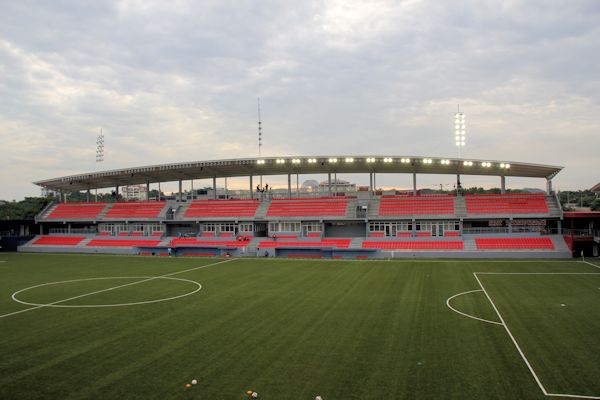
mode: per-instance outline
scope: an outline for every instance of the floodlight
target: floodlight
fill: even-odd
[[[257,164],[261,165],[264,164],[265,164],[265,160],[261,159],[259,159],[258,161],[257,159]]]
[[[384,158],[384,162],[386,163],[390,163],[394,160],[391,158]]]
[[[346,163],[350,163],[354,162],[354,159],[350,157],[346,158],[345,157],[345,161]]]
[[[375,162],[375,158],[367,158],[366,161],[367,163],[371,163]]]
[[[299,159],[293,159],[292,162],[294,164],[298,164],[302,161]]]
[[[337,158],[330,158],[327,160],[331,163],[337,163],[338,159],[337,161]]]
[[[285,159],[277,159],[276,162],[278,164],[283,164],[285,163]]]

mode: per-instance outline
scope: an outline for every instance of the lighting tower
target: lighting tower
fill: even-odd
[[[261,115],[260,98],[257,99],[258,105],[258,155],[259,159],[261,157],[262,139],[262,126]],[[260,186],[262,189],[262,175],[260,175]]]
[[[460,159],[461,152],[461,148],[466,145],[466,134],[465,113],[461,112],[459,106],[455,115],[455,121],[454,119],[455,127],[455,143],[458,149],[458,154]]]
[[[97,136],[96,145],[96,163],[100,163],[104,161],[104,136],[101,127],[100,132],[101,133]]]

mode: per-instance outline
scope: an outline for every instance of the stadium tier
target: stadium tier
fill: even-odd
[[[275,248],[298,247],[303,247],[307,248],[318,247],[323,247],[348,248],[352,239],[324,239],[317,241],[261,241],[259,245],[260,248]]]
[[[397,196],[391,197],[387,196],[383,196],[380,202],[379,215],[384,216],[413,215],[420,214],[440,215],[455,214],[454,201],[454,196]]]
[[[404,157],[332,156],[220,160],[173,164],[97,172],[36,182],[40,186],[56,191],[85,190],[108,187],[117,192],[126,185],[146,185],[146,194],[153,183],[179,181],[179,192],[165,200],[106,203],[60,203],[48,207],[35,217],[42,237],[21,247],[21,251],[38,251],[111,252],[130,254],[209,256],[263,256],[322,258],[455,257],[539,257],[558,258],[571,256],[571,252],[561,235],[563,211],[552,188],[552,179],[563,167],[523,163],[476,160]],[[439,174],[456,176],[456,191],[445,194],[427,194],[425,189],[418,190],[417,174]],[[497,194],[463,194],[462,175],[486,175],[496,177],[500,186]],[[544,179],[547,193],[506,193],[506,179],[513,176]],[[411,175],[413,184],[412,189],[388,190],[376,189],[376,173]],[[327,180],[303,189],[292,190],[292,176],[301,174],[326,174]],[[250,182],[242,190],[217,187],[217,179],[246,176]],[[369,186],[359,187],[337,178],[344,173],[369,173]],[[212,187],[183,193],[183,182],[190,179],[212,179]],[[263,183],[270,175],[287,175],[287,190],[263,187]],[[61,239],[75,236],[80,239]]]
[[[93,220],[97,218],[100,213],[104,210],[107,204],[105,203],[61,203],[52,208],[46,217],[46,219],[56,219],[67,220],[71,219],[75,220],[82,219],[86,219]]]
[[[475,240],[478,250],[526,250],[549,249],[554,249],[554,244],[550,238],[477,238]]]
[[[364,241],[361,248],[370,249],[399,250],[463,250],[463,241]]]
[[[32,245],[43,246],[76,246],[85,239],[85,237],[77,236],[42,236],[37,238],[33,241]]]
[[[467,214],[519,214],[523,213],[540,214],[548,213],[549,211],[545,196],[542,194],[507,194],[503,195],[468,195],[465,197],[466,201]]]
[[[165,202],[132,202],[130,203],[114,203],[109,209],[103,217],[107,219],[153,219],[158,217],[165,205]]]
[[[193,218],[204,217],[208,218],[223,217],[249,217],[254,216],[259,205],[258,200],[194,200],[188,207],[184,214],[184,218]]]
[[[274,199],[269,206],[267,213],[267,217],[294,217],[309,216],[313,217],[330,216],[335,216],[342,217],[346,215],[346,211],[348,204],[348,200],[344,198],[320,198],[316,199],[308,198],[303,199]]]

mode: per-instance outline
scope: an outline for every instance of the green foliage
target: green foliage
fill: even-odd
[[[10,220],[33,219],[37,213],[39,213],[52,199],[41,197],[26,197],[24,200],[17,202],[16,201],[0,204],[0,219],[5,220]]]
[[[591,203],[590,207],[592,211],[600,211],[600,198],[597,198]]]
[[[565,205],[572,204],[577,207],[591,207],[592,203],[596,200],[596,195],[588,190],[583,191],[564,191],[560,192],[559,197],[561,203],[564,209],[569,208]]]

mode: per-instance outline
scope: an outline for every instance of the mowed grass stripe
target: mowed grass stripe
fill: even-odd
[[[263,399],[305,399],[320,394],[329,399],[434,398],[484,399],[489,398],[543,398],[503,329],[459,316],[446,307],[445,301],[450,295],[475,287],[472,272],[476,270],[566,270],[566,264],[524,263],[520,264],[443,262],[326,262],[249,259],[236,261],[222,268],[209,268],[181,273],[180,277],[200,281],[205,288],[196,295],[166,303],[114,309],[45,310],[41,313],[9,321],[0,335],[0,351],[10,356],[0,359],[0,398],[39,399],[43,398],[166,399],[196,398],[243,399],[245,390],[256,389]],[[135,258],[105,257],[106,270],[131,269],[142,275],[144,270]],[[148,270],[188,268],[191,259],[153,259],[148,266]],[[55,264],[56,273],[67,275],[75,270],[72,266]],[[187,393],[182,384],[196,377],[201,382]],[[484,314],[489,305],[475,301],[474,307]],[[28,266],[24,271],[29,279],[38,277]],[[96,272],[101,271],[100,264],[90,266]],[[159,281],[153,281],[154,291],[159,289]],[[69,264],[73,258],[65,257],[62,262]]]
[[[600,275],[481,275],[485,286],[542,383],[549,393],[556,393],[593,396],[600,396],[600,383],[597,378],[600,373],[598,362],[600,355],[600,340],[597,333],[600,329],[600,294]]]

